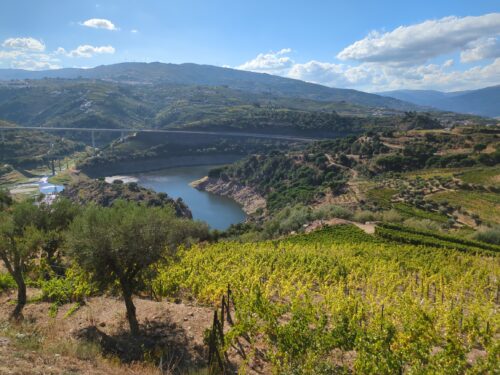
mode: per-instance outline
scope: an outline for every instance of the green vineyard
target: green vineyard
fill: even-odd
[[[500,252],[500,246],[449,235],[420,229],[419,230],[390,223],[384,223],[376,227],[376,234],[380,237],[390,240],[417,245],[422,245],[443,248],[458,249],[456,250],[475,252],[485,252],[491,255],[496,252]]]
[[[178,296],[194,298],[203,303],[217,303],[229,284],[234,291],[236,307],[236,323],[225,337],[226,350],[241,337],[247,337],[250,347],[246,360],[249,364],[255,356],[262,356],[275,373],[357,373],[398,374],[428,374],[493,373],[498,369],[500,349],[498,338],[500,319],[498,312],[500,265],[497,257],[488,253],[483,254],[467,253],[445,248],[396,244],[371,237],[355,227],[343,225],[275,242],[245,243],[230,242],[196,246],[180,254],[179,262],[169,266],[162,266],[154,285],[157,293],[164,296]]]

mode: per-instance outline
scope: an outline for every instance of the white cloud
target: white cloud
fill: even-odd
[[[17,50],[5,51],[0,50],[0,59],[14,59],[18,57],[19,56],[23,55],[24,52],[22,51]]]
[[[444,54],[467,49],[469,44],[484,38],[500,34],[500,13],[493,13],[475,17],[471,16],[462,18],[451,16],[436,20],[428,20],[418,24],[407,26],[401,26],[389,32],[382,33],[375,31],[371,32],[367,37],[352,44],[341,51],[337,56],[340,60],[355,60],[361,62],[373,62],[418,65],[424,63],[430,59]]]
[[[136,29],[132,29],[130,32],[135,34],[136,33],[140,32]]]
[[[14,61],[10,64],[12,68],[29,70],[39,70],[60,69],[61,67],[62,66],[46,61],[39,61],[35,59],[26,59],[24,60]]]
[[[375,63],[368,62],[357,65],[339,64],[329,62],[311,61],[303,63],[299,63],[287,56],[289,49],[274,53],[260,54],[254,59],[237,67],[239,69],[265,72],[269,73],[334,87],[343,87],[354,88],[367,91],[380,91],[400,89],[421,89],[460,90],[471,89],[494,85],[500,83],[500,57],[485,66],[475,66],[468,69],[458,70],[451,69],[454,64],[454,60],[450,59],[441,64],[399,65]]]
[[[0,58],[2,65],[14,68],[31,70],[52,69],[60,68],[59,64],[59,59],[52,53],[46,53],[44,52],[46,48],[42,41],[29,37],[23,38],[8,38],[1,44],[5,49],[0,51]]]
[[[500,84],[500,13],[492,13],[479,16],[459,17],[452,16],[434,20],[429,20],[413,25],[396,27],[393,31],[383,32],[373,31],[366,37],[351,44],[338,53],[333,61],[316,61],[296,62],[290,55],[291,49],[287,48],[276,52],[262,53],[235,68],[268,73],[336,87],[346,87],[369,91],[378,91],[398,89],[423,89],[456,90],[471,89]]]
[[[500,57],[500,44],[498,38],[492,37],[478,40],[469,44],[465,50],[461,52],[460,59],[461,57],[461,62],[468,63],[482,60],[490,58],[495,58]]]
[[[22,50],[36,51],[40,51],[40,52],[45,50],[45,46],[43,42],[34,38],[30,37],[21,37],[19,38],[9,38],[5,40],[2,44],[3,47],[8,48]]]
[[[331,63],[315,61],[314,60],[303,64],[294,63],[287,74],[288,77],[303,80],[310,82],[319,83],[330,86],[340,86],[348,84],[348,80],[344,73],[345,68],[343,65]]]
[[[62,47],[58,47],[55,51],[45,53],[45,45],[39,40],[30,37],[26,38],[8,38],[0,45],[5,48],[0,50],[0,62],[2,66],[14,68],[33,70],[56,69],[60,68],[60,57],[73,58],[89,58],[101,54],[111,54],[115,53],[115,48],[110,45],[101,46],[81,45],[74,49],[69,51]]]
[[[81,23],[81,25],[92,28],[97,28],[111,30],[118,30],[118,29],[111,21],[106,19],[93,18],[85,21]]]
[[[291,58],[285,55],[291,53],[291,49],[286,48],[276,52],[270,51],[272,52],[258,54],[258,56],[251,60],[237,67],[237,69],[258,72],[273,74],[282,74],[287,71],[293,66],[293,62]]]
[[[62,47],[58,47],[54,53],[57,55],[66,55],[67,53],[67,51]]]
[[[90,45],[80,45],[76,49],[69,51],[71,52],[67,52],[61,47],[55,52],[61,53],[65,53],[69,57],[78,57],[89,58],[97,54],[115,54],[115,48],[109,45],[107,46],[100,46],[98,47]]]
[[[446,60],[443,64],[443,67],[448,68],[453,66],[454,64],[454,60],[452,59],[448,59],[450,60]]]

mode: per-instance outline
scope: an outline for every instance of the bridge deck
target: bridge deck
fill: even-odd
[[[94,133],[99,132],[135,133],[149,133],[182,134],[224,136],[235,137],[261,138],[293,141],[300,142],[313,142],[319,139],[304,137],[292,136],[276,134],[252,133],[244,132],[223,132],[207,131],[185,130],[179,129],[175,130],[157,129],[142,129],[122,128],[118,129],[114,128],[82,128],[60,127],[0,127],[0,132],[5,130],[10,131],[26,130],[39,131],[59,131],[90,132]]]

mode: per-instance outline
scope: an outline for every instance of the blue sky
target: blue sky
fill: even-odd
[[[402,88],[427,88],[448,90],[465,89],[500,84],[500,2],[496,1],[467,0],[401,1],[272,1],[180,0],[176,1],[130,0],[96,1],[72,0],[61,1],[51,0],[2,0],[0,16],[0,68],[43,69],[65,67],[88,67],[125,61],[195,62],[265,72],[340,87],[348,87],[372,91]]]

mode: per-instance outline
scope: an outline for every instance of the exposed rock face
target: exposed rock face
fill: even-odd
[[[164,169],[164,168],[188,166],[211,165],[229,164],[234,162],[242,157],[242,155],[230,154],[213,154],[209,155],[172,156],[167,157],[153,158],[134,160],[130,160],[106,161],[105,163],[92,165],[85,165],[81,170],[90,177],[96,178],[102,176],[107,176],[117,174],[126,174]]]
[[[226,196],[231,198],[243,206],[243,210],[249,215],[256,213],[256,211],[260,209],[265,210],[266,206],[266,200],[251,188],[240,184],[232,180],[227,181],[220,178],[211,178],[207,176],[199,180],[192,182],[190,185],[197,189],[213,193],[222,196]]]
[[[82,205],[90,203],[94,203],[106,207],[111,206],[113,202],[119,199],[130,201],[142,202],[148,206],[165,206],[169,205],[173,207],[177,216],[191,219],[192,215],[191,211],[181,198],[174,200],[165,193],[156,193],[155,191],[141,187],[134,182],[128,183],[124,183],[118,179],[111,184],[101,180],[83,180],[65,187],[61,195],[68,198],[74,202]]]

